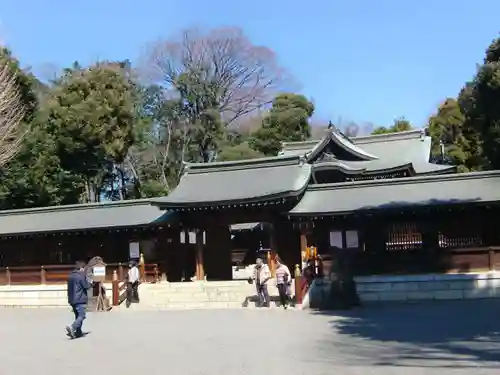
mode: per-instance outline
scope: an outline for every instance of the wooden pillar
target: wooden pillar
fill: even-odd
[[[165,266],[167,281],[172,282],[177,282],[181,281],[182,277],[183,268],[182,257],[183,251],[185,254],[187,248],[186,244],[181,244],[180,237],[181,229],[176,226],[168,229],[166,237],[167,237],[165,246],[162,250],[164,252]]]
[[[272,277],[274,278],[276,274],[276,267],[275,258],[278,253],[278,242],[276,236],[276,232],[274,224],[272,226],[271,224],[270,237],[270,250],[268,251],[267,258],[268,265],[271,272]]]
[[[204,263],[207,280],[232,280],[232,268],[231,245],[231,234],[228,225],[220,224],[214,224],[207,228],[206,229],[206,239]]]
[[[204,261],[203,246],[204,248],[203,239],[203,230],[199,229],[196,232],[196,251],[195,255],[196,265],[196,279],[199,280],[204,280],[205,278]]]
[[[441,259],[439,240],[439,228],[440,222],[435,220],[430,216],[424,216],[423,220],[419,224],[418,228],[422,236],[422,250],[424,253],[423,259],[425,264],[421,265],[422,269],[418,272],[442,272],[443,270],[442,265],[448,263],[447,259]]]
[[[145,261],[144,254],[140,252],[139,267],[140,281],[143,282],[147,281],[146,280]]]
[[[306,256],[307,248],[307,234],[306,232],[302,230],[300,234],[300,243],[301,261],[302,261],[301,268],[305,267],[304,266],[304,261]]]

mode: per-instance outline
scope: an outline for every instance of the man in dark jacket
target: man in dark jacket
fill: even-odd
[[[85,317],[86,306],[88,302],[88,297],[87,292],[92,286],[88,279],[84,270],[86,263],[79,260],[76,264],[75,268],[69,275],[67,284],[68,302],[74,311],[75,320],[71,326],[67,326],[66,328],[68,335],[72,338],[80,337],[83,335],[82,328],[83,322],[86,316]]]

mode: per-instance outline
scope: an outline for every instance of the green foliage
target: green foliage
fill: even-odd
[[[372,135],[380,134],[384,134],[397,132],[408,131],[412,129],[413,128],[410,122],[403,117],[397,119],[395,119],[393,125],[389,127],[377,127],[377,128],[373,130]]]
[[[245,142],[232,146],[223,147],[217,158],[217,161],[224,161],[243,160],[259,158],[266,156],[258,151],[252,149],[247,142]]]
[[[498,104],[500,99],[500,37],[492,42],[486,52],[486,56],[482,65],[478,67],[477,72],[473,80],[467,83],[460,93],[458,101],[461,109],[465,117],[464,130],[476,149],[476,154],[482,153],[482,160],[476,156],[476,161],[484,168],[500,169],[500,108]]]
[[[275,156],[281,149],[282,142],[300,141],[304,141],[310,138],[311,132],[309,121],[314,112],[314,105],[302,95],[288,93],[278,95],[274,100],[271,108],[268,114],[262,121],[262,127],[253,133],[250,145],[253,149],[258,151],[265,155],[271,156]]]
[[[88,178],[96,177],[107,163],[121,163],[126,156],[129,148],[134,142],[134,129],[136,113],[133,87],[121,68],[109,63],[99,63],[87,69],[68,70],[59,83],[52,91],[43,112],[48,132],[56,136],[57,146],[57,153],[64,169]]]
[[[54,138],[46,133],[41,126],[35,123],[31,126],[31,130],[24,139],[21,150],[11,162],[1,172],[0,183],[0,208],[4,209],[21,208],[78,203],[82,189],[83,183],[82,179],[62,169],[56,154],[56,143]]]
[[[478,149],[473,139],[464,130],[465,117],[461,111],[457,101],[452,98],[447,98],[444,102],[438,109],[437,113],[430,118],[428,126],[429,132],[432,138],[432,150],[431,152],[433,160],[456,165],[459,172],[465,172],[478,169],[477,160],[477,153]],[[442,152],[441,147],[444,147],[444,152],[445,160],[442,160]]]

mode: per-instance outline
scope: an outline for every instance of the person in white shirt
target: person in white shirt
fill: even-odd
[[[265,307],[269,307],[270,301],[267,282],[271,279],[271,274],[268,265],[264,263],[261,258],[257,258],[255,268],[253,274],[252,279],[255,280],[257,293],[260,301],[260,305]]]
[[[126,306],[129,307],[132,302],[138,303],[139,301],[138,289],[140,276],[139,274],[139,270],[135,262],[130,262],[129,265],[127,284],[127,297]]]

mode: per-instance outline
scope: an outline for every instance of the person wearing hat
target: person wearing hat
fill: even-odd
[[[136,262],[132,261],[129,264],[127,288],[127,295],[126,306],[129,308],[132,302],[139,302],[138,288],[140,275],[139,274],[139,270]]]

